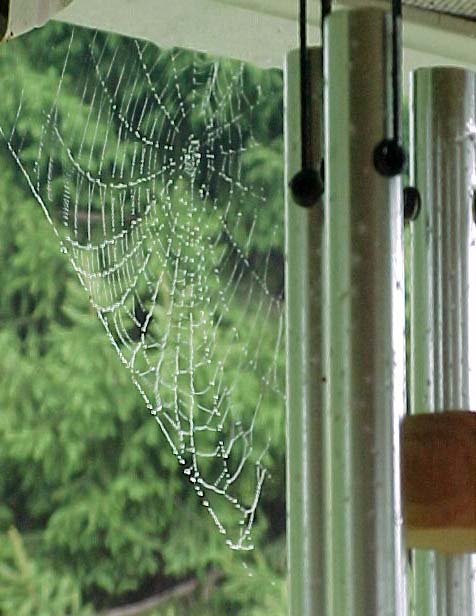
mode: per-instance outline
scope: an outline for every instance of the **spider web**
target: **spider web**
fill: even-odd
[[[73,29],[63,56],[51,42],[51,62],[61,62],[61,79],[54,85],[45,73],[45,83],[38,83],[38,101],[21,100],[11,127],[0,122],[0,134],[38,203],[44,211],[94,307],[108,337],[187,478],[230,546],[241,549],[251,548],[250,533],[266,474],[266,438],[255,436],[260,410],[266,404],[282,410],[284,394],[280,361],[283,328],[282,291],[273,267],[273,247],[282,235],[282,219],[275,220],[265,233],[268,245],[259,255],[253,246],[267,200],[266,189],[244,172],[245,155],[261,146],[253,132],[264,96],[260,85],[244,88],[249,69],[244,65],[178,49],[163,51],[146,42],[90,31],[86,47],[77,42],[81,30]],[[23,144],[16,128],[24,121],[38,123],[38,138],[34,144]],[[41,89],[55,87],[53,104],[42,105]],[[250,373],[258,385],[248,392]],[[72,112],[72,94],[81,102]]]

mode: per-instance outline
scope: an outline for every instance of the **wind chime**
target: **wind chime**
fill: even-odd
[[[412,75],[410,148],[407,156],[402,142],[401,83],[401,0],[393,0],[391,13],[375,7],[333,11],[329,0],[321,2],[322,49],[306,46],[306,0],[300,0],[300,48],[288,54],[285,75],[287,205],[286,216],[288,560],[291,616],[457,616],[476,615],[475,563],[471,553],[476,551],[476,412],[476,338],[476,258],[475,190],[476,74],[457,68],[420,68]],[[405,319],[404,222],[409,226],[408,285],[409,318]],[[411,186],[402,188],[408,166]],[[406,355],[409,360],[407,389]]]

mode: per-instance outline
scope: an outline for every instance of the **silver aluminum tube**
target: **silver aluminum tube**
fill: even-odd
[[[326,169],[324,274],[325,278],[325,322],[326,430],[325,467],[328,498],[326,516],[327,525],[326,564],[327,616],[402,616],[407,610],[405,586],[400,490],[400,450],[399,425],[405,409],[405,370],[402,183],[399,177],[389,179],[378,175],[373,166],[373,149],[386,134],[391,120],[390,72],[391,47],[389,16],[379,9],[366,8],[332,13],[326,24],[325,51],[325,133]]]
[[[322,449],[321,320],[321,257],[323,228],[322,203],[305,210],[293,202],[291,192],[287,189],[286,206],[286,299],[287,329],[287,482],[289,601],[289,616],[309,616],[324,615],[324,587],[323,564],[324,530],[323,519]],[[299,50],[293,50],[287,57],[285,76],[286,185],[296,172],[301,169],[300,80]],[[322,133],[322,78],[321,49],[311,48],[308,52],[311,86],[310,113],[311,125],[307,128],[311,159],[314,168],[320,169]]]
[[[411,224],[411,257],[410,274],[411,318],[411,370],[410,400],[412,413],[446,410],[476,410],[475,390],[476,378],[475,348],[476,344],[476,231],[472,216],[473,194],[476,184],[475,143],[476,115],[476,74],[458,68],[439,67],[419,69],[414,73],[412,88],[412,182],[421,192],[422,210],[418,219]],[[443,557],[431,552],[416,550],[413,555],[415,605],[418,616],[471,616],[476,614],[474,599],[474,556]]]

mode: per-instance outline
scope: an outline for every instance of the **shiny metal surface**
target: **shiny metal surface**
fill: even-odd
[[[289,583],[289,616],[309,616],[324,615],[324,577],[323,572],[324,546],[322,460],[322,443],[321,292],[321,260],[323,225],[322,204],[304,210],[293,202],[291,192],[287,189],[286,206],[286,293],[287,339],[287,499],[288,524],[287,531]],[[288,54],[285,73],[286,163],[286,186],[295,173],[301,169],[300,86],[299,49]],[[311,107],[312,125],[308,127],[310,142],[309,152],[314,168],[320,169],[321,160],[322,80],[321,49],[313,48],[309,50],[311,86]]]
[[[399,423],[405,408],[405,368],[402,187],[401,178],[388,179],[378,175],[373,166],[373,149],[385,135],[391,112],[388,88],[391,49],[387,17],[380,9],[361,9],[348,12],[335,11],[327,21],[325,84],[326,195],[325,200],[325,328],[326,425],[325,464],[327,500],[326,584],[328,588],[327,616],[402,616],[407,612],[404,573],[405,554],[403,548],[401,520]]]
[[[411,224],[411,263],[410,267],[411,333],[410,403],[412,413],[455,409],[476,410],[475,388],[476,372],[475,352],[476,342],[476,231],[472,216],[473,193],[476,187],[475,139],[476,135],[476,74],[458,68],[440,67],[429,69],[418,69],[413,76],[412,101],[413,116],[412,129],[412,180],[422,195],[422,210],[418,219]],[[476,613],[474,579],[474,557],[464,556],[447,558],[431,552],[414,551],[414,593],[417,616],[470,616]]]

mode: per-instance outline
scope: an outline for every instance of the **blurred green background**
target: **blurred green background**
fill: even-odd
[[[0,125],[3,129],[0,148],[0,616],[60,616],[76,614],[121,614],[284,616],[286,602],[285,565],[284,405],[282,401],[261,406],[259,419],[260,441],[269,442],[266,463],[271,472],[263,491],[255,525],[253,552],[239,552],[229,549],[181,472],[176,460],[113,349],[78,280],[8,147],[9,128],[15,127],[15,146],[25,164],[35,169],[45,110],[52,107],[66,53],[71,67],[76,61],[79,80],[92,33],[76,29],[72,47],[70,27],[53,23],[0,48]],[[283,295],[283,196],[282,73],[246,67],[240,95],[249,102],[258,89],[262,94],[251,124],[243,126],[241,164],[243,181],[260,186],[266,198],[249,247],[252,263],[267,262],[274,293]],[[64,80],[58,122],[66,130],[71,117],[89,112],[71,73]],[[223,329],[240,316],[239,304],[251,279],[244,276]],[[276,320],[270,319],[261,352],[272,358],[274,351]],[[244,404],[260,375],[250,372],[240,393]],[[59,174],[48,188],[61,205],[63,181]],[[244,220],[256,221],[255,204],[239,203]],[[194,85],[185,69],[179,75],[181,92],[186,95]],[[284,382],[284,360],[282,347],[278,362],[279,378]],[[121,49],[121,37],[109,36],[106,43]],[[233,70],[233,61],[220,61],[225,70]],[[136,606],[136,611],[120,611],[124,605]],[[282,230],[270,237],[271,226]],[[141,602],[151,599],[149,609]],[[140,86],[133,95],[141,97]]]

